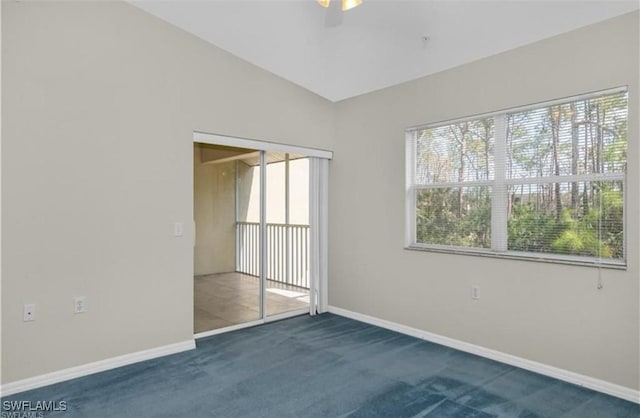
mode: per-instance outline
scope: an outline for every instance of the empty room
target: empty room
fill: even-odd
[[[633,0],[331,0],[163,0],[61,1],[1,0],[1,337],[0,388],[2,417],[509,417],[640,418],[640,2]]]

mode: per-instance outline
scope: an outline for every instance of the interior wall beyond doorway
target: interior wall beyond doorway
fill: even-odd
[[[194,275],[202,275],[235,271],[235,195],[236,161],[214,164],[201,162],[201,149],[198,144],[194,144],[194,215],[195,227],[194,264]]]

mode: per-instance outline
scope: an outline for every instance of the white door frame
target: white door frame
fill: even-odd
[[[315,157],[329,159],[333,159],[333,152],[326,150],[278,143],[258,140],[226,136],[195,131],[193,132],[193,143],[203,143],[215,145],[220,145],[264,151],[270,152],[270,151],[294,154],[301,154],[310,157]]]
[[[327,176],[327,164],[322,164],[324,169],[319,176],[316,167],[316,175],[310,174],[310,189],[310,194],[314,195],[312,188],[319,190],[321,198],[310,201],[310,222],[315,219],[317,234],[322,241],[316,241],[312,236],[310,252],[310,299],[309,308],[290,311],[268,317],[265,310],[266,286],[266,253],[267,249],[266,224],[266,176],[261,174],[260,185],[260,231],[261,255],[260,276],[261,290],[260,313],[261,319],[244,323],[194,334],[195,339],[202,338],[222,333],[250,327],[307,313],[325,312],[327,304],[327,275],[326,256],[327,204],[328,187]],[[260,151],[260,159],[261,173],[266,173],[266,152],[272,151],[276,152],[302,154],[316,159],[328,160],[333,158],[333,152],[328,150],[234,137],[194,131],[193,136],[193,143],[200,143],[250,149]],[[312,234],[315,225],[311,225]]]

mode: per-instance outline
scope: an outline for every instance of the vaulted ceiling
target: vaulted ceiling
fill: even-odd
[[[327,26],[327,20],[335,25],[333,11],[322,8],[313,0],[272,1],[268,0],[155,1],[151,0],[133,0],[133,4],[239,57],[333,101],[337,101],[421,77],[562,33],[638,9],[639,1],[604,0],[519,0],[487,1],[477,0],[405,1],[363,0],[363,4],[347,12],[339,12],[342,22],[337,26]]]

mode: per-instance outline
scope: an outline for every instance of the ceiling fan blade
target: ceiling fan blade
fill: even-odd
[[[341,9],[340,3],[339,1],[335,1],[330,3],[326,10],[325,21],[325,27],[334,27],[338,26],[342,24],[343,17],[343,13]]]

